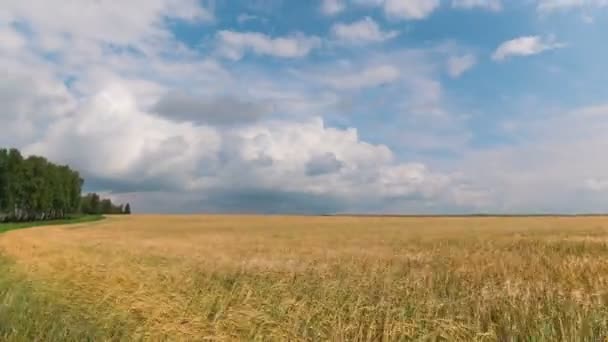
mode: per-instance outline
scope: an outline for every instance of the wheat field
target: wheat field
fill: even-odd
[[[447,218],[227,216],[134,216],[109,218],[100,222],[13,231],[0,235],[0,251],[11,283],[28,284],[28,293],[15,295],[14,286],[4,289],[0,277],[0,321],[11,322],[13,329],[0,328],[4,340],[89,340],[198,341],[412,341],[597,341],[608,335],[608,217]],[[29,309],[33,304],[21,304],[21,314],[6,314],[22,301],[41,303],[39,313]],[[48,319],[53,328],[41,328]]]

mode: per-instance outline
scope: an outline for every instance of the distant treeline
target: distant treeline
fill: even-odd
[[[129,203],[123,206],[122,204],[116,205],[109,199],[101,198],[97,193],[91,193],[81,198],[80,207],[80,211],[84,214],[92,215],[105,214],[131,214],[131,209]]]
[[[128,204],[124,207],[114,205],[110,200],[102,199],[96,194],[90,194],[81,198],[82,187],[84,182],[78,171],[72,170],[69,166],[53,164],[41,156],[31,156],[25,159],[17,149],[0,149],[0,221],[25,221],[59,219],[76,214],[107,214],[130,213],[130,205]]]

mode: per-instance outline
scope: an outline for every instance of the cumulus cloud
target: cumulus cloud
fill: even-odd
[[[345,9],[346,5],[345,6],[344,0],[322,0],[321,3],[320,9],[323,14],[328,16],[332,16],[337,14],[341,12]]]
[[[75,110],[74,114],[55,121],[39,139],[24,147],[27,153],[43,154],[54,160],[69,163],[82,170],[91,181],[99,186],[106,185],[127,190],[204,192],[226,193],[246,191],[273,196],[284,194],[307,196],[323,196],[360,206],[369,201],[416,196],[432,198],[441,194],[451,182],[450,176],[434,173],[422,164],[398,163],[387,146],[371,144],[361,140],[355,128],[339,129],[329,127],[319,118],[303,122],[278,121],[250,125],[232,130],[218,130],[209,126],[175,122],[155,116],[142,110],[128,90],[120,85],[108,85]]]
[[[447,61],[447,66],[446,64],[448,74],[453,78],[457,78],[469,70],[477,63],[477,59],[474,55],[470,54],[466,54],[461,56],[455,56],[449,57]]]
[[[262,33],[252,32],[239,32],[224,30],[217,33],[218,41],[218,49],[221,55],[234,60],[240,60],[246,52],[250,52],[260,55],[266,55],[283,58],[297,58],[306,56],[314,49],[320,46],[321,40],[317,37],[309,37],[299,33],[294,34],[290,36],[273,38]]]
[[[389,198],[404,198],[410,196],[417,196],[432,198],[441,194],[452,181],[449,175],[443,175],[432,171],[422,164],[397,162],[391,151],[386,146],[370,144],[361,140],[356,129],[350,128],[345,130],[327,127],[320,118],[309,122],[297,123],[282,123],[278,126],[253,126],[239,132],[239,136],[247,142],[241,152],[241,160],[249,160],[257,158],[262,151],[273,161],[273,167],[260,173],[255,184],[263,185],[267,188],[280,188],[285,191],[306,193],[319,195],[323,194],[359,202],[366,198],[378,201]]]
[[[524,36],[507,41],[501,44],[495,51],[492,56],[492,59],[496,61],[503,61],[511,57],[536,55],[546,51],[561,48],[565,46],[563,43],[557,42],[554,38],[550,37],[547,38],[539,36]]]
[[[33,142],[25,148],[26,152],[44,155],[54,160],[68,162],[93,177],[140,181],[150,177],[156,180],[161,178],[169,182],[182,182],[180,186],[186,187],[191,180],[184,177],[198,169],[198,161],[212,154],[219,146],[219,137],[213,129],[188,123],[176,123],[158,118],[148,114],[140,109],[133,95],[123,86],[118,83],[105,87],[75,110],[73,114],[59,119],[50,124],[38,141]],[[206,146],[199,150],[197,146]]]
[[[299,91],[265,81],[261,82],[259,76],[243,74],[240,79],[256,78],[258,86],[246,96],[234,96],[242,82],[230,80],[214,62],[153,60],[143,69],[136,56],[121,59],[96,56],[85,57],[99,61],[100,68],[83,70],[69,86],[53,71],[58,70],[41,60],[19,59],[11,69],[24,71],[0,81],[0,94],[8,114],[1,117],[3,127],[15,127],[0,138],[23,149],[27,153],[41,154],[60,163],[68,163],[81,171],[87,180],[87,189],[110,192],[115,198],[124,197],[143,210],[169,210],[161,195],[181,194],[179,204],[171,211],[237,211],[309,213],[380,210],[390,203],[416,198],[432,201],[448,196],[449,184],[457,181],[422,164],[398,162],[388,147],[363,141],[355,128],[335,128],[328,126],[322,118],[280,119],[264,119],[267,102],[249,102],[247,98],[271,98],[280,110],[310,113],[313,106],[326,101],[322,96],[308,98]],[[200,87],[230,82],[235,91],[224,96],[211,92],[195,95],[168,87],[188,77]],[[371,68],[359,75],[358,86],[372,86],[392,81],[399,73],[398,69],[380,65],[375,71]],[[167,83],[145,78],[146,70],[153,70],[156,78],[172,77]],[[0,57],[1,64],[8,67],[7,61]],[[192,79],[194,69],[201,73]]]
[[[113,198],[131,202],[140,211],[196,212],[205,211],[324,213],[331,212],[445,212],[496,211],[507,212],[601,210],[608,201],[606,185],[607,164],[597,158],[597,152],[608,149],[605,135],[608,125],[606,105],[533,118],[527,114],[506,138],[518,143],[477,147],[472,124],[448,109],[440,75],[458,77],[475,65],[475,56],[457,49],[420,48],[342,56],[320,54],[314,63],[291,63],[288,69],[277,62],[271,74],[255,60],[235,63],[205,55],[177,41],[166,25],[174,20],[209,22],[213,14],[197,1],[155,0],[124,5],[119,14],[116,5],[104,2],[8,1],[0,9],[2,23],[18,22],[23,26],[0,25],[0,69],[7,70],[0,79],[1,125],[0,146],[12,145],[80,169],[87,180],[87,190],[108,191]],[[226,43],[217,35],[218,50],[237,61],[247,54],[294,58],[307,56],[322,43],[319,38],[299,34],[271,36],[258,33],[229,31]],[[515,40],[497,49],[495,60],[534,54],[562,46],[553,39],[533,36]],[[390,15],[394,19],[424,18],[434,11],[433,0],[418,8],[414,0],[399,8],[387,0],[362,0],[387,11],[401,8],[401,16]],[[355,41],[374,41],[388,32],[373,29],[349,36]],[[353,103],[342,118],[331,114],[345,98]],[[83,20],[65,14],[83,12]],[[435,157],[448,152],[449,158]],[[480,0],[467,4],[481,6]],[[93,8],[98,18],[87,12]]]
[[[0,145],[9,146],[18,146],[34,137],[50,123],[59,118],[68,114],[71,109],[75,107],[76,102],[69,92],[65,85],[55,82],[50,74],[41,70],[34,74],[24,72],[8,71],[0,80],[0,103],[2,103],[2,114],[0,114],[0,126],[4,132],[0,137]]]
[[[367,17],[358,21],[350,23],[337,23],[332,26],[331,31],[332,36],[336,39],[343,42],[353,43],[381,42],[395,37],[399,34],[398,31],[382,31],[377,23],[372,19]]]
[[[452,7],[457,8],[468,9],[479,8],[486,9],[492,11],[497,12],[502,10],[502,0],[452,0]]]
[[[341,69],[332,62],[317,70],[313,80],[300,77],[292,70],[278,71],[269,78],[266,72],[242,64],[237,70],[229,70],[211,56],[205,57],[174,39],[167,26],[168,20],[209,21],[208,11],[197,2],[154,1],[135,17],[130,5],[123,9],[128,12],[113,19],[113,4],[92,4],[104,19],[92,18],[90,23],[77,19],[67,24],[55,21],[66,11],[86,11],[81,3],[68,3],[61,8],[30,14],[35,2],[12,2],[0,11],[0,17],[9,22],[19,20],[32,30],[26,34],[10,26],[2,26],[0,34],[7,43],[0,45],[0,68],[10,71],[0,82],[0,99],[4,105],[0,122],[6,133],[0,136],[0,144],[19,147],[27,154],[40,154],[60,163],[67,163],[80,170],[87,180],[86,190],[109,192],[114,197],[125,197],[144,210],[165,210],[170,207],[163,196],[185,199],[171,211],[244,210],[271,212],[294,212],[383,211],[389,203],[398,212],[400,203],[454,201],[460,179],[423,163],[402,161],[384,144],[366,141],[348,122],[335,128],[323,117],[341,97],[340,93],[402,82],[403,70],[408,70],[408,81],[400,86],[400,99],[412,99],[411,106],[429,106],[438,99],[435,85],[419,75],[418,64],[406,53],[385,60],[379,59]],[[320,39],[299,34],[272,37],[257,33],[223,31],[217,35],[218,49],[236,60],[248,53],[293,58],[306,55],[320,44]],[[387,33],[372,24],[365,26],[353,39],[388,39]],[[414,89],[431,94],[431,98],[414,94]]]

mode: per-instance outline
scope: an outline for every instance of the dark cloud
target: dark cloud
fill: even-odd
[[[229,96],[224,96],[211,98],[207,97],[199,97],[188,94],[184,92],[169,92],[159,100],[153,108],[154,112],[167,118],[177,121],[188,121],[223,126],[244,124],[257,121],[272,113],[272,104],[265,102],[248,101]]]
[[[317,215],[341,213],[348,211],[344,200],[325,195],[318,195],[300,192],[291,192],[278,189],[234,188],[217,188],[199,192],[157,192],[153,191],[147,192],[113,193],[112,198],[121,203],[129,202],[138,213],[213,213],[236,214],[286,214]]]
[[[264,189],[236,189],[232,190],[219,190],[210,194],[209,198],[201,203],[199,207],[214,211],[249,213],[278,214],[328,214],[338,212],[342,210],[344,205],[342,201],[326,196],[322,196],[299,192],[289,192],[280,190]]]
[[[306,165],[306,174],[309,176],[315,176],[334,173],[339,171],[343,166],[343,162],[337,159],[334,153],[326,153],[321,155],[316,156],[310,159]]]
[[[193,207],[203,211],[214,212],[241,213],[286,214],[329,214],[343,211],[345,209],[343,200],[324,195],[318,195],[300,192],[290,192],[277,189],[270,189],[241,188],[237,189],[219,189],[206,192],[207,197],[203,200],[197,203],[193,203]]]
[[[183,188],[182,184],[177,183],[181,180],[172,181],[172,177],[165,177],[161,176],[157,177],[148,177],[144,179],[130,179],[101,177],[85,173],[81,175],[85,178],[85,183],[83,189],[84,192],[95,192],[104,191],[115,193],[148,192],[174,191]]]

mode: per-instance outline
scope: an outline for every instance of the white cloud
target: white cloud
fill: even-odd
[[[339,129],[327,127],[319,117],[307,122],[292,123],[288,122],[276,122],[268,124],[251,126],[236,132],[237,147],[235,152],[239,156],[234,160],[239,162],[233,167],[228,167],[222,171],[225,183],[244,188],[249,188],[255,185],[267,188],[280,188],[284,191],[301,192],[336,196],[358,202],[367,197],[373,201],[415,195],[431,198],[438,196],[452,181],[451,177],[433,172],[427,166],[417,163],[397,163],[392,153],[386,146],[370,144],[361,140],[355,128]],[[254,169],[250,177],[244,179],[240,170],[241,162],[256,163],[262,155],[268,161],[258,170]],[[234,184],[234,179],[240,179],[240,184]],[[271,161],[272,167],[268,167]]]
[[[477,8],[481,8],[497,12],[502,10],[502,4],[501,0],[452,0],[452,7],[457,8],[468,9]]]
[[[336,39],[344,42],[353,43],[380,42],[396,37],[399,33],[396,31],[390,31],[386,32],[382,31],[377,23],[372,18],[367,17],[365,18],[348,24],[344,23],[338,23],[333,25],[331,29],[332,36]]]
[[[511,123],[509,138],[516,140],[516,144],[504,144],[488,148],[464,151],[464,158],[459,161],[460,169],[472,183],[483,189],[492,189],[492,197],[487,207],[492,211],[515,212],[605,212],[605,204],[608,200],[608,191],[606,191],[606,176],[608,172],[608,163],[599,158],[597,153],[608,148],[608,142],[605,138],[605,132],[608,128],[608,105],[578,108],[568,111],[561,110],[536,113],[534,117],[526,113],[514,121],[518,124]],[[490,165],[493,172],[486,172]]]
[[[219,52],[226,57],[235,60],[241,59],[246,52],[250,51],[259,55],[266,55],[284,58],[297,58],[306,56],[315,48],[319,47],[321,42],[318,37],[309,37],[302,34],[298,33],[285,37],[280,37],[274,38],[261,33],[253,32],[237,32],[224,30],[217,33]]]
[[[49,8],[48,2],[6,1],[0,10],[3,23],[18,20],[33,31],[25,33],[8,26],[0,27],[0,70],[7,71],[0,80],[0,100],[2,104],[0,146],[11,145],[70,164],[82,171],[91,190],[113,190],[112,196],[128,198],[135,191],[135,208],[154,197],[157,204],[148,210],[166,210],[175,202],[174,210],[232,209],[338,211],[444,212],[451,210],[519,211],[601,209],[608,203],[608,166],[596,154],[607,149],[608,106],[586,108],[535,119],[524,114],[510,137],[516,144],[472,148],[472,142],[479,138],[465,120],[446,107],[440,76],[443,71],[456,78],[475,64],[475,57],[457,48],[379,51],[332,58],[287,69],[278,64],[272,73],[243,61],[226,70],[222,60],[202,56],[177,42],[165,25],[167,20],[198,20],[183,9],[198,2],[182,2],[184,8],[171,8],[179,2],[154,0],[140,15],[129,4],[117,19],[104,1],[92,5],[104,19],[88,18],[92,25],[64,14],[87,11],[82,2],[61,3],[66,8]],[[319,38],[296,35],[273,37],[252,33],[254,44],[245,32],[226,50],[236,59],[248,53],[289,57],[305,56],[320,44]],[[532,54],[563,46],[550,38],[524,37],[503,47],[496,60]],[[184,116],[180,118],[161,116],[153,111],[165,94],[185,90],[191,97],[178,99]],[[353,116],[335,117],[332,112],[344,99],[352,101]],[[450,158],[440,159],[426,151],[450,151]],[[316,41],[311,48],[301,48],[297,36],[303,41]],[[367,131],[359,132],[355,127],[363,116]],[[367,32],[354,35],[362,40],[379,36]],[[385,85],[382,89],[363,93],[359,91]],[[389,1],[375,1],[375,6],[385,6]],[[54,58],[45,58],[47,51],[52,51]],[[242,124],[223,124],[228,120],[237,121]],[[400,146],[393,153],[389,146]]]
[[[337,89],[358,89],[375,87],[396,82],[400,77],[401,73],[399,69],[391,65],[379,65],[375,66],[371,66],[358,72],[351,72],[344,74],[327,75],[322,78],[323,82]]]
[[[33,68],[26,72],[8,71],[0,80],[0,103],[2,103],[2,114],[0,114],[0,126],[4,130],[0,138],[0,146],[18,146],[36,137],[49,123],[66,115],[75,105],[75,100],[69,93],[64,85],[54,81],[51,74],[44,70]]]
[[[607,190],[608,190],[608,179],[601,179],[591,178],[586,180],[585,179],[584,186],[585,188],[592,191],[599,192],[603,192]]]
[[[447,66],[447,71],[449,75],[453,78],[458,78],[464,73],[469,70],[477,63],[477,59],[474,55],[470,54],[466,54],[461,56],[453,56],[448,58],[446,68]]]
[[[346,5],[345,6],[344,0],[322,0],[321,3],[320,9],[322,13],[328,16],[332,16],[337,14],[341,12],[345,9]]]
[[[426,18],[440,6],[440,0],[385,0],[384,5],[384,10],[387,17],[397,19],[408,19],[413,20]]]
[[[590,9],[604,7],[608,6],[608,1],[604,0],[538,0],[537,10],[542,13],[550,13],[550,12],[566,10],[581,8],[588,8]]]
[[[201,21],[206,22],[212,20],[212,13],[197,0],[171,0],[131,1],[127,4],[88,0],[67,2],[52,0],[42,2],[27,0],[22,1],[6,0],[0,8],[0,19],[7,22],[16,22],[26,29],[27,35],[18,33],[17,40],[11,39],[11,45],[21,46],[18,56],[3,59],[0,55],[0,62],[13,70],[18,69],[44,68],[52,70],[56,77],[69,78],[71,83],[80,84],[92,74],[113,74],[118,73],[131,76],[152,71],[159,78],[172,74],[177,75],[177,69],[169,73],[158,69],[178,66],[182,69],[187,68],[192,72],[191,66],[202,66],[205,62],[193,61],[196,54],[174,38],[167,26],[168,20],[192,21]],[[53,55],[51,60],[44,55]],[[171,62],[167,62],[170,56]]]
[[[498,61],[502,61],[511,57],[520,56],[528,56],[538,54],[550,50],[561,48],[565,46],[563,43],[557,42],[553,37],[546,38],[539,36],[524,36],[502,43],[495,51],[492,57],[493,60]]]
[[[197,159],[204,159],[219,148],[219,137],[213,130],[205,127],[196,127],[188,123],[177,123],[157,118],[142,111],[138,107],[135,97],[122,84],[110,84],[76,109],[73,115],[67,116],[53,122],[40,139],[26,148],[26,152],[44,155],[54,160],[65,161],[86,172],[89,176],[119,180],[122,179],[136,182],[143,179],[164,176],[171,182],[170,176],[178,176],[185,188],[190,180],[182,178],[195,171],[197,167]],[[206,149],[197,149],[204,145]]]
[[[131,44],[140,40],[144,37],[151,36],[163,37],[167,35],[163,28],[165,18],[171,18],[194,21],[200,20],[209,21],[213,19],[213,15],[208,9],[202,8],[197,0],[137,0],[125,2],[85,0],[71,2],[67,5],[65,1],[57,0],[38,1],[34,0],[4,0],[0,9],[0,18],[6,18],[10,20],[17,20],[25,18],[33,31],[39,34],[51,33],[58,34],[65,34],[75,37],[116,44]]]
[[[112,195],[121,199],[120,192],[147,191],[166,194],[179,192],[193,201],[189,209],[193,211],[216,207],[218,211],[246,209],[254,205],[256,211],[297,209],[304,212],[333,211],[374,211],[384,209],[386,200],[394,204],[405,198],[422,198],[428,202],[451,197],[449,188],[458,188],[450,175],[434,171],[426,164],[397,161],[388,147],[363,141],[355,128],[329,128],[321,117],[310,118],[310,113],[323,112],[320,106],[335,100],[331,97],[311,96],[297,86],[286,86],[254,74],[242,73],[234,80],[213,61],[166,60],[153,56],[148,57],[95,54],[77,56],[73,63],[80,65],[92,60],[96,68],[74,69],[78,78],[66,87],[59,71],[65,66],[48,64],[45,60],[9,59],[15,66],[10,66],[0,52],[0,64],[15,74],[18,69],[25,73],[0,80],[0,98],[8,115],[0,116],[0,124],[11,131],[0,138],[1,142],[21,147],[26,153],[42,154],[55,161],[69,164],[82,171],[89,189],[114,191]],[[306,118],[251,122],[235,127],[212,127],[194,120],[174,120],[153,114],[151,109],[166,92],[169,84],[175,84],[184,79],[210,97],[218,87],[234,88],[234,93],[247,89],[253,98],[270,99],[283,113],[301,112],[308,114]],[[362,73],[342,80],[363,87],[393,82],[400,74],[397,68],[386,65],[365,68]],[[249,195],[272,199],[262,207],[261,200],[238,201]],[[148,210],[167,210],[165,205]],[[137,208],[139,199],[129,199]],[[245,84],[256,84],[253,90]],[[232,106],[234,111],[243,106]],[[58,44],[59,51],[66,48]]]
[[[128,88],[118,83],[101,87],[96,94],[75,108],[73,114],[59,118],[24,148],[25,152],[45,155],[55,161],[68,163],[81,170],[95,187],[111,187],[107,190],[181,191],[191,194],[215,193],[221,197],[226,191],[239,193],[251,191],[270,193],[280,188],[280,193],[297,193],[339,199],[341,208],[350,205],[360,208],[373,203],[413,196],[431,200],[443,196],[455,181],[451,176],[431,171],[428,166],[418,163],[398,163],[387,146],[363,142],[354,128],[340,129],[327,127],[320,117],[299,122],[275,121],[255,124],[233,130],[221,130],[185,122],[178,123],[155,116],[142,110]]]
[[[423,118],[431,118],[436,125],[438,119],[446,119],[448,112],[443,109],[444,102],[442,86],[439,77],[443,67],[444,54],[453,52],[435,48],[431,50],[411,50],[407,49],[373,54],[363,54],[358,58],[350,60],[340,60],[305,69],[294,73],[302,80],[310,81],[327,87],[329,92],[337,95],[336,105],[343,114],[361,113],[383,113],[392,112],[397,114],[401,117],[424,121]],[[372,97],[361,102],[356,92],[370,90],[375,88],[383,88]],[[336,108],[326,108],[326,110],[335,112]]]
[[[204,210],[214,206],[219,210],[250,207],[271,198],[264,209],[282,210],[286,202],[309,211],[333,210],[374,211],[414,198],[429,203],[456,200],[459,180],[448,172],[440,172],[425,163],[398,160],[386,145],[366,141],[348,121],[338,128],[329,126],[323,117],[340,99],[341,94],[386,84],[398,84],[399,97],[413,106],[435,106],[441,95],[441,85],[428,79],[426,64],[418,64],[408,53],[364,63],[342,69],[332,62],[319,67],[317,77],[324,76],[321,82],[296,76],[293,70],[277,70],[271,74],[242,62],[235,71],[224,69],[221,60],[203,56],[177,41],[166,25],[167,20],[211,20],[211,12],[199,6],[199,1],[153,0],[144,3],[138,0],[122,6],[101,1],[61,2],[10,1],[0,8],[0,20],[8,22],[20,21],[30,30],[26,35],[8,26],[0,27],[0,69],[9,71],[0,79],[1,125],[0,145],[16,146],[28,153],[42,154],[57,162],[68,163],[83,172],[89,190],[106,190],[119,197],[121,192],[148,192],[192,200],[190,211]],[[258,33],[222,31],[217,37],[219,51],[237,59],[248,53],[293,58],[305,56],[321,44],[320,39],[297,34],[274,38]],[[190,94],[164,103],[166,112],[179,108],[181,117],[156,114],[164,96],[177,91]],[[375,32],[371,30],[350,37],[373,40],[388,38],[380,29]],[[167,200],[155,208],[164,210]]]
[[[364,6],[382,7],[385,14],[389,19],[417,20],[424,19],[433,13],[433,12],[441,6],[440,0],[353,0],[356,4]]]
[[[23,36],[18,32],[9,26],[3,26],[2,27],[0,23],[0,40],[3,44],[0,44],[0,51],[5,50],[3,51],[12,52],[20,50],[26,46],[26,42]]]

